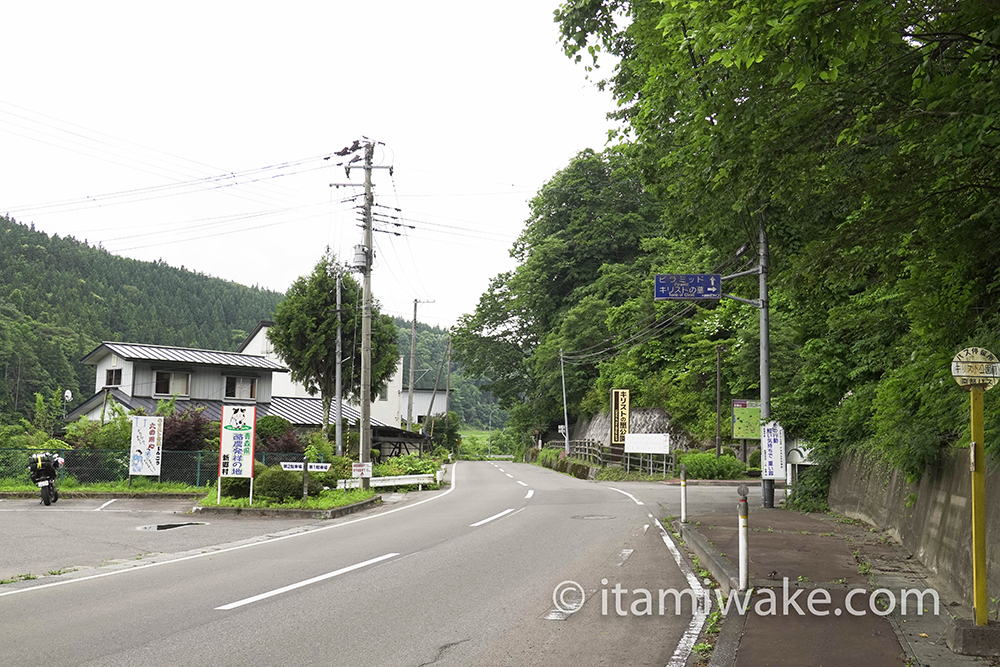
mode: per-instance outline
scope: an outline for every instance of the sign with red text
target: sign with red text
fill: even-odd
[[[161,468],[163,429],[164,417],[134,416],[131,419],[131,438],[129,475],[159,476]]]

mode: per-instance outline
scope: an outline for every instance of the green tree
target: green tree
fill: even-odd
[[[338,361],[336,354],[338,320],[336,310],[337,273],[340,269],[328,251],[316,265],[311,275],[298,278],[276,310],[273,325],[268,332],[268,337],[291,370],[292,379],[305,385],[307,391],[320,394],[323,413],[322,437],[327,438],[331,405],[336,392],[336,369]],[[360,373],[344,373],[343,396],[357,401],[374,400],[388,383],[396,368],[398,358],[397,331],[392,318],[379,312],[377,304],[373,302],[371,322],[371,388],[361,388]],[[351,359],[354,369],[361,367],[361,347],[360,332],[362,321],[361,287],[346,273],[342,278],[341,342],[343,359]]]

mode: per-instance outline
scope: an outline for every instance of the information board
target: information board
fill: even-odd
[[[760,439],[761,406],[760,400],[732,399],[732,438],[737,439]]]
[[[626,434],[624,444],[624,452],[629,453],[664,454],[670,454],[670,438],[669,434]]]
[[[223,405],[222,410],[220,441],[219,477],[240,477],[253,478],[254,438],[256,415],[256,406],[235,406]]]

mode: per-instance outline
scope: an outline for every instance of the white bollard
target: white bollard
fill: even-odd
[[[748,488],[741,484],[738,488],[738,493],[741,495],[738,503],[739,521],[739,590],[744,591],[748,589],[749,562],[748,551],[748,505],[747,498]]]
[[[681,464],[680,468],[681,504],[681,523],[687,523],[687,500],[686,495],[687,491],[686,484],[686,465]]]

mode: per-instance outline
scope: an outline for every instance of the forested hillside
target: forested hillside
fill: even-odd
[[[499,408],[489,394],[479,389],[483,382],[470,379],[456,360],[453,353],[450,380],[452,392],[450,411],[457,413],[463,424],[483,428],[491,426],[495,429],[501,428],[508,414]],[[440,393],[435,402],[435,412],[443,412],[447,369],[444,364],[449,334],[446,330],[418,322],[416,328],[415,380],[414,386],[419,389],[433,390],[440,373],[439,389]],[[411,322],[397,317],[395,322],[399,330],[398,346],[402,356],[403,386],[409,387],[410,350],[411,346]],[[405,422],[407,406],[405,394],[400,411]]]
[[[968,443],[968,395],[951,379],[949,361],[963,347],[981,346],[1000,354],[1000,15],[996,3],[766,2],[665,3],[654,0],[570,0],[557,11],[566,50],[617,97],[620,143],[599,153],[584,151],[537,193],[524,231],[511,251],[519,267],[496,277],[474,312],[461,320],[454,333],[457,356],[470,373],[484,377],[523,433],[561,423],[560,350],[564,351],[571,421],[607,408],[609,389],[630,388],[634,406],[661,406],[697,438],[714,439],[716,354],[722,359],[723,399],[759,397],[757,308],[727,299],[713,305],[653,302],[655,273],[736,273],[756,265],[758,228],[766,229],[770,251],[771,377],[773,413],[789,434],[813,441],[823,461],[835,461],[846,447],[864,447],[916,478],[948,447]],[[758,297],[755,275],[726,283],[725,291],[749,299]],[[987,441],[996,456],[1000,411],[987,408]],[[593,55],[614,54],[609,69],[591,69]]]
[[[78,360],[104,340],[159,344],[232,351],[260,320],[269,319],[283,294],[245,286],[166,265],[122,258],[72,238],[51,237],[7,218],[0,218],[0,419],[10,421],[34,406],[34,393],[72,390],[76,401],[93,394],[93,368],[80,366]]]

